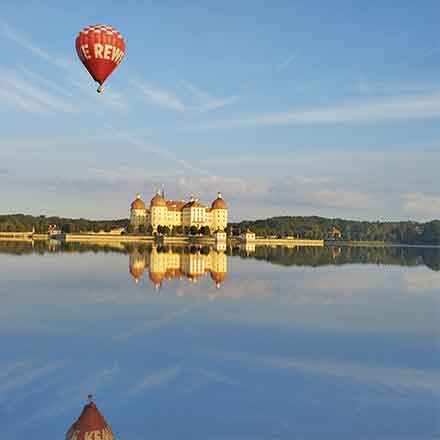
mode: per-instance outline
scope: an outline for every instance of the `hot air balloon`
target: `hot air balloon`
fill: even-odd
[[[102,85],[108,77],[118,65],[121,61],[125,52],[125,43],[120,33],[116,29],[105,25],[98,24],[86,27],[80,31],[76,39],[76,50],[80,59],[94,80],[99,83],[97,93],[102,93]]]
[[[92,400],[92,396],[89,394],[89,403],[85,405],[77,421],[72,424],[65,437],[65,440],[94,440],[98,439],[103,440],[115,440],[111,429],[98,409]]]

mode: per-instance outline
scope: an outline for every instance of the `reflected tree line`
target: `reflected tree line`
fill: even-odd
[[[406,266],[416,266],[423,265],[435,271],[440,271],[440,247],[416,247],[394,246],[369,247],[345,246],[306,247],[258,246],[254,247],[250,250],[241,246],[229,247],[225,249],[226,256],[260,260],[283,266],[303,266],[316,267],[328,265],[365,264]],[[111,253],[132,254],[136,252],[142,254],[151,254],[154,245],[148,244],[121,243],[117,245],[105,244],[93,244],[74,242],[64,243],[60,242],[34,241],[0,241],[0,253],[18,255],[56,253]],[[209,255],[212,249],[208,246],[154,246],[155,252],[160,253],[196,254]]]
[[[424,265],[435,271],[440,271],[440,248],[407,247],[395,246],[371,247],[354,247],[346,246],[342,247],[332,246],[327,246],[322,248],[316,247],[256,247],[254,252],[250,253],[239,247],[232,248],[229,253],[232,256],[239,256],[243,258],[252,258],[267,261],[277,265],[290,266],[303,266],[316,267],[328,265],[363,264],[390,265],[405,266],[415,266]]]

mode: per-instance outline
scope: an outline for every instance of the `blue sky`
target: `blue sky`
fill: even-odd
[[[220,189],[230,203],[233,219],[264,217],[277,214],[338,216],[371,219],[408,219],[427,220],[440,217],[440,191],[436,185],[440,161],[438,120],[440,116],[440,43],[438,32],[440,6],[435,2],[371,2],[367,4],[340,1],[323,6],[321,2],[278,1],[269,8],[267,2],[165,2],[78,2],[61,6],[55,1],[29,1],[19,7],[12,1],[3,1],[0,19],[0,119],[0,211],[105,218],[127,215],[128,204],[138,191],[147,199],[163,184],[169,197],[186,198],[192,193],[208,203]],[[106,83],[104,94],[97,95],[93,83],[75,55],[74,40],[81,27],[100,22],[116,27],[126,38],[126,57]]]

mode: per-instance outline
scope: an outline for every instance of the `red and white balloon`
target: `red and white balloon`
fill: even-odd
[[[125,52],[125,43],[121,34],[116,29],[106,25],[98,24],[86,27],[80,31],[76,39],[76,50],[80,59],[94,80],[99,83],[98,93],[102,92],[102,85],[108,77],[119,64],[124,56]]]

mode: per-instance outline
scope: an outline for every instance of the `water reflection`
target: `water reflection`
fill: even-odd
[[[226,276],[227,270],[227,257],[224,251],[217,249],[212,249],[207,247],[201,248],[194,247],[188,248],[183,248],[161,247],[154,246],[147,248],[133,248],[129,254],[129,271],[137,283],[143,277],[145,270],[148,270],[148,275],[149,279],[156,289],[159,289],[166,280],[187,278],[192,282],[196,282],[199,277],[209,274],[217,289],[219,289]]]
[[[438,437],[439,368],[438,307],[440,249],[436,248],[297,248],[243,247],[231,248],[164,246],[119,243],[97,244],[10,242],[0,244],[0,419],[3,437],[9,440],[61,438],[77,415],[85,395],[92,392],[118,438],[133,440],[145,436],[159,440],[182,436],[193,439],[294,439],[430,439]],[[155,286],[163,294],[150,294]]]
[[[30,241],[0,241],[0,253],[17,255],[55,253],[85,253],[90,252],[117,253],[128,254],[130,259],[130,271],[135,279],[140,279],[146,269],[149,269],[150,279],[154,285],[160,285],[165,279],[186,277],[191,280],[196,280],[205,273],[210,273],[215,283],[217,278],[223,278],[218,282],[221,284],[227,271],[227,257],[235,256],[264,261],[283,266],[304,266],[317,267],[330,265],[365,264],[415,267],[424,266],[434,271],[440,271],[440,247],[408,247],[404,246],[360,247],[348,247],[328,246],[323,248],[294,246],[259,246],[249,243],[233,247],[224,245],[214,246],[158,246],[150,244],[130,244],[121,242],[105,243],[61,243],[57,241]]]

